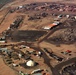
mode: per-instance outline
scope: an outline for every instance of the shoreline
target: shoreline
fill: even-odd
[[[1,3],[0,5],[1,5],[0,8],[0,9],[7,4],[13,2],[15,0],[11,0],[11,1],[6,2],[2,4]]]

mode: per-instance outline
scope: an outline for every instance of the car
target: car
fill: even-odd
[[[73,51],[68,50],[65,52],[71,53]]]
[[[45,51],[47,52],[47,49],[45,47],[44,50]]]

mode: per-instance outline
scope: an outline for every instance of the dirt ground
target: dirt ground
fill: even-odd
[[[31,30],[39,29],[46,25],[48,25],[48,24],[53,22],[53,18],[49,16],[49,17],[39,20],[35,21],[29,21],[27,20],[28,16],[27,18],[28,14],[25,14],[26,17],[23,23],[23,26],[19,29],[22,30],[26,30],[24,29],[28,30],[33,29]],[[11,9],[7,7],[14,7],[25,4],[33,2],[46,2],[46,0],[31,0],[33,1],[27,0],[15,0],[14,2],[6,4],[3,8],[4,9],[0,11],[0,20],[2,20],[4,16],[7,11],[7,9]],[[15,13],[13,14],[8,14],[5,18],[4,22],[0,25],[0,33],[4,31],[4,30],[8,30],[7,29],[14,20],[15,20],[16,16],[21,15],[19,14],[24,15],[23,13]],[[62,1],[63,3],[63,0],[47,0],[47,2],[49,2],[56,1],[54,2],[59,1],[61,2]],[[66,2],[65,0],[64,2]],[[32,11],[31,10],[31,12],[32,12]],[[41,25],[43,26],[40,26]],[[35,27],[37,28],[34,28]]]
[[[64,58],[64,62],[65,60],[69,60],[66,58],[70,58],[69,59],[72,58],[76,56],[76,49],[75,44],[65,45],[67,44],[62,44],[59,46],[57,46],[57,45],[46,42],[42,42],[40,45],[41,48],[44,49],[42,48],[46,48],[51,52],[53,52],[59,56]],[[71,56],[67,55],[69,54],[66,55],[61,53],[61,52],[65,52],[67,50],[73,51],[71,52]],[[53,66],[54,66],[60,62],[55,61],[57,60],[52,60],[51,63]],[[54,58],[50,58],[52,59]]]
[[[54,21],[54,17],[50,16],[49,16],[45,18],[39,19],[41,20],[30,21],[26,20],[28,19],[28,15],[29,15],[27,11],[24,12],[26,13],[21,13],[15,12],[11,14],[12,13],[7,14],[5,17],[5,19],[4,16],[7,12],[8,11],[8,7],[14,7],[25,4],[30,3],[31,3],[35,2],[33,3],[38,2],[54,2],[58,1],[56,2],[69,3],[76,3],[75,0],[74,1],[72,0],[68,1],[64,0],[15,0],[14,2],[7,4],[0,10],[0,22],[1,22],[4,17],[4,20],[1,24],[0,27],[0,33],[1,33],[6,30],[7,30],[7,29],[10,25],[10,24],[14,22],[17,16],[22,15],[24,15],[25,18],[22,23],[23,23],[22,26],[17,30],[44,30],[42,29],[45,25],[46,26]],[[64,59],[64,61],[67,60],[68,57],[69,59],[75,57],[76,55],[76,46],[75,48],[76,44],[69,45],[63,44],[62,44],[59,46],[56,44],[57,45],[49,43],[44,41],[45,42],[40,43],[40,46],[42,49],[45,48],[49,49],[50,53],[52,51],[53,52],[59,56],[63,57]],[[10,75],[8,74],[12,75],[16,75],[14,71],[4,64],[3,60],[2,59],[1,57],[0,59],[0,67],[1,65],[0,70],[0,75]],[[41,58],[41,60],[39,59],[35,59],[38,57],[33,57],[33,59],[34,59],[40,63],[38,67],[37,67],[38,69],[40,65],[42,69],[43,68],[48,68],[48,71],[49,69],[46,64],[45,64],[41,61],[45,61]],[[50,57],[50,59],[52,59],[50,63],[54,66],[57,64],[61,63],[59,62],[58,61],[53,59],[53,58]],[[71,51],[71,56],[67,55],[69,54],[65,55],[60,52],[63,52],[67,50],[71,50],[72,52]],[[30,70],[26,69],[26,70],[22,67],[18,68],[16,68],[20,70],[23,69],[23,71],[31,72],[33,69]],[[42,66],[43,65],[45,66]]]
[[[16,72],[12,70],[9,66],[5,65],[5,64],[2,58],[0,56],[0,75],[18,75],[15,73]]]

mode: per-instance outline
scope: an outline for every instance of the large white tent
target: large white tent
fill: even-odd
[[[26,65],[30,67],[31,67],[35,66],[35,62],[32,60],[30,60],[26,62]]]

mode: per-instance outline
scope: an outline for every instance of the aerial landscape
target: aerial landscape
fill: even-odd
[[[76,75],[76,0],[0,0],[0,75]]]

